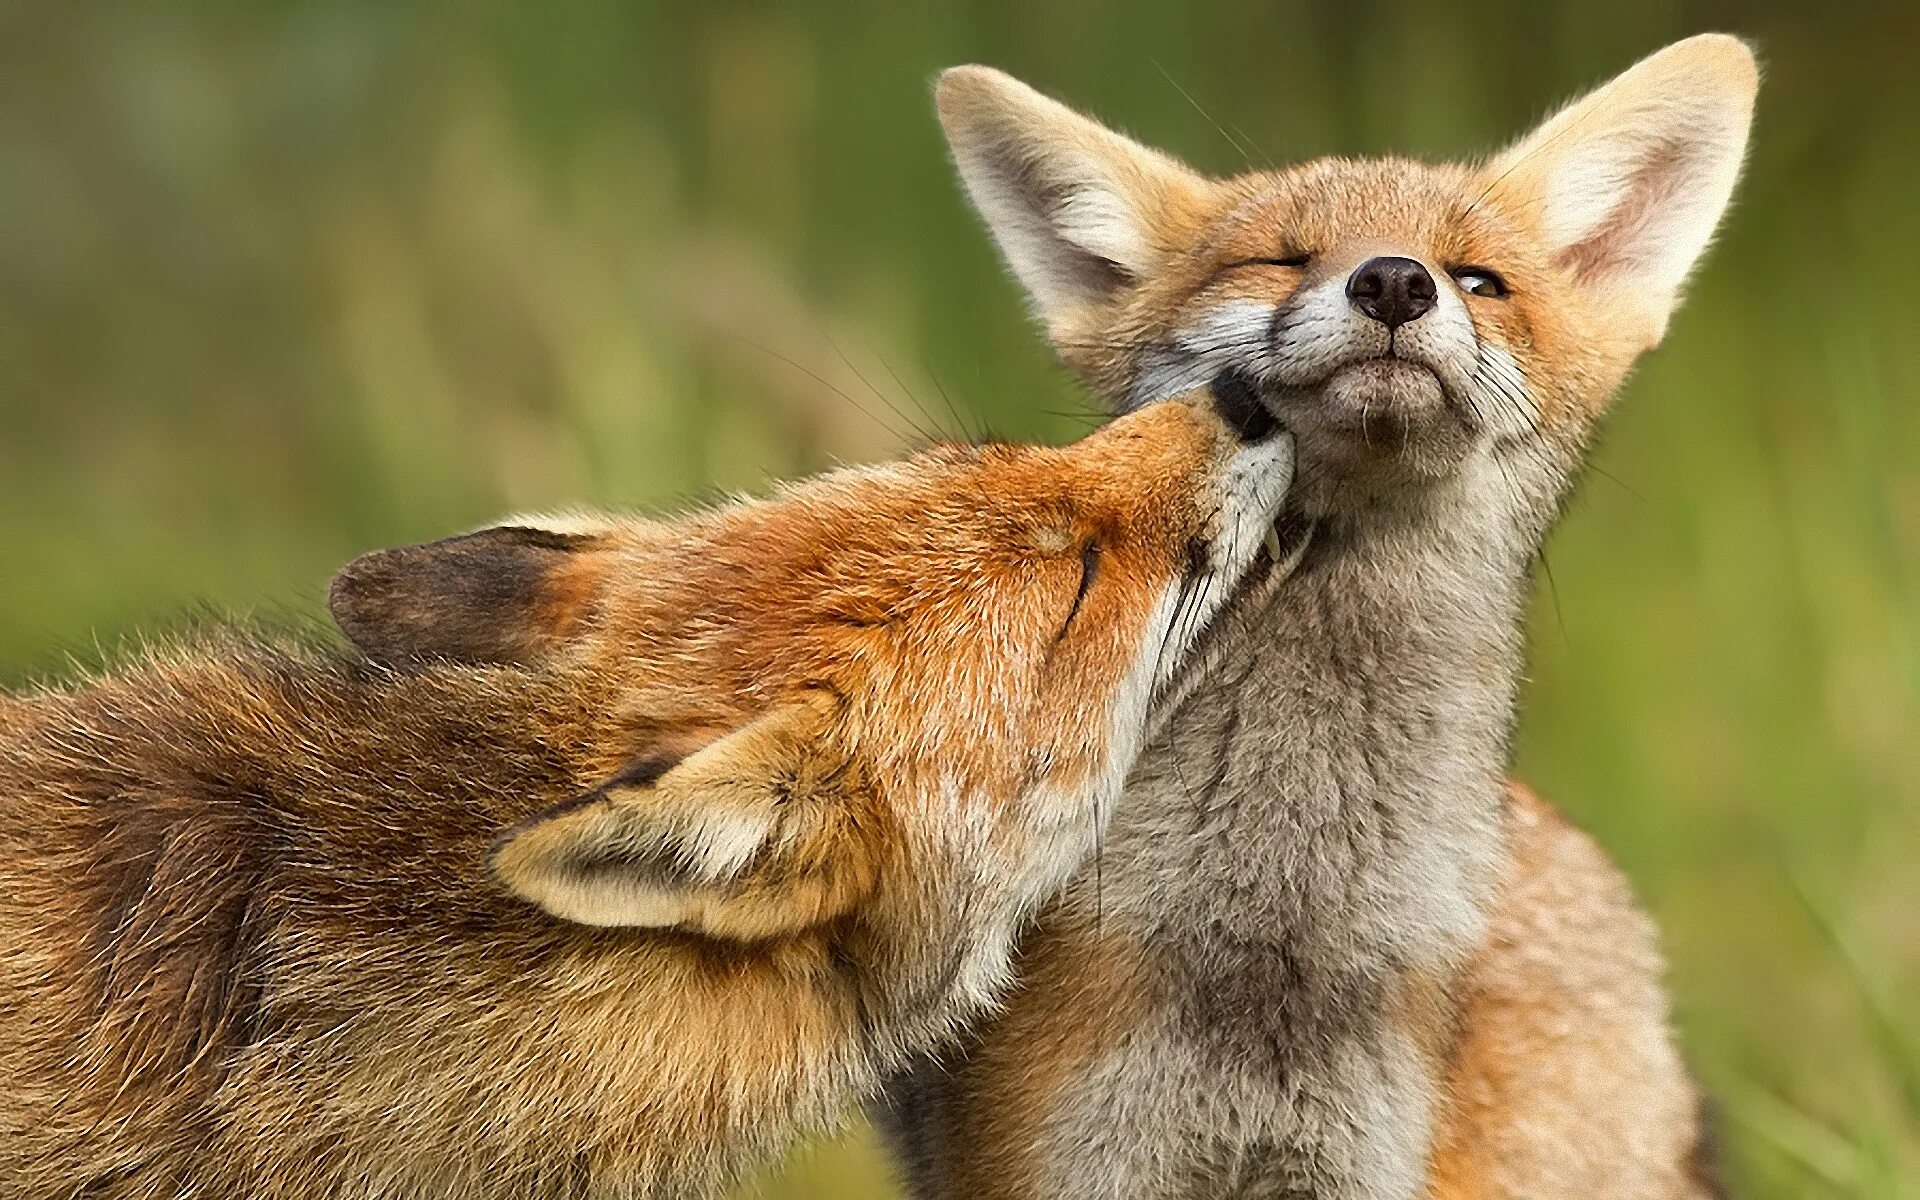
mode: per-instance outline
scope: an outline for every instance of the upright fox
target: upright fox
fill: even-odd
[[[1290,441],[1238,407],[1201,400],[1142,411],[1068,448],[950,445],[677,521],[579,519],[509,526],[360,559],[335,580],[333,613],[368,658],[233,639],[144,660],[75,688],[7,699],[0,714],[0,1196],[38,1198],[673,1197],[708,1195],[799,1133],[830,1126],[885,1076],[980,1013],[1003,986],[1016,927],[1089,852],[1163,697],[1191,673],[1190,645],[1230,596],[1278,577],[1261,550],[1290,476]]]
[[[1639,355],[1660,341],[1685,279],[1728,203],[1743,157],[1758,76],[1751,52],[1735,38],[1707,34],[1655,54],[1480,166],[1328,159],[1221,180],[1204,177],[985,67],[955,68],[939,82],[939,109],[964,183],[1064,360],[1123,412],[1225,372],[1297,437],[1298,473],[1283,525],[1308,531],[1304,561],[1284,584],[1223,616],[1215,642],[1226,666],[1174,713],[1131,780],[1095,876],[1078,879],[1021,948],[1019,989],[967,1052],[900,1083],[889,1113],[920,1196],[953,1198],[1484,1197],[1650,1200],[1711,1195],[1695,1096],[1670,1036],[1654,932],[1605,856],[1548,808],[1505,783],[1530,562],[1558,513],[1609,398]]]

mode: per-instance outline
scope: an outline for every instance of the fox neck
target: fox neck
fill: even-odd
[[[1190,697],[1151,746],[1119,815],[1113,841],[1144,869],[1115,888],[1111,872],[1103,905],[1109,912],[1136,906],[1150,927],[1193,933],[1198,977],[1235,970],[1228,947],[1277,946],[1300,993],[1274,1010],[1274,1019],[1379,1008],[1374,992],[1410,968],[1443,972],[1460,964],[1481,936],[1485,910],[1503,855],[1498,813],[1520,665],[1529,558],[1544,517],[1488,462],[1434,488],[1417,504],[1361,506],[1323,514],[1307,559],[1261,611],[1245,613],[1219,650],[1226,667],[1215,682]],[[1271,980],[1270,964],[1245,967]]]
[[[854,996],[865,1042],[878,1053],[884,1070],[900,1066],[908,1056],[950,1043],[998,1001],[1008,985],[1016,938],[1040,896],[1015,899],[995,872],[981,869],[977,859],[948,852],[917,856],[902,894],[875,907],[876,917],[849,932],[840,946],[841,957],[855,967]]]

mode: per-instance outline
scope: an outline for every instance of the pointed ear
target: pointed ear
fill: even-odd
[[[371,659],[388,662],[411,657],[443,657],[467,662],[532,664],[566,645],[595,611],[609,558],[605,536],[585,530],[561,532],[528,526],[508,525],[429,543],[374,552],[356,559],[336,575],[330,587],[329,610],[342,632]]]
[[[1537,231],[1557,259],[1581,284],[1603,295],[1606,310],[1623,324],[1622,332],[1648,348],[1660,341],[1684,280],[1708,242],[1730,198],[1744,157],[1758,80],[1755,58],[1745,43],[1728,35],[1708,34],[1684,40],[1655,53],[1599,89],[1571,104],[1493,161],[1484,171],[1489,197],[1505,211]]]
[[[1075,311],[1112,302],[1133,284],[1159,270],[1171,250],[1185,242],[1181,231],[1198,227],[1198,212],[1212,187],[1208,180],[1168,157],[1125,138],[995,69],[964,65],[943,72],[937,86],[937,109],[962,181],[1011,268],[1056,340],[1075,327]]]
[[[681,928],[717,937],[757,940],[802,930],[848,911],[872,890],[875,864],[858,797],[851,794],[842,761],[829,747],[837,709],[829,699],[812,695],[775,710],[676,763],[642,760],[590,793],[530,817],[498,838],[488,860],[491,872],[511,891],[557,917],[592,926]]]

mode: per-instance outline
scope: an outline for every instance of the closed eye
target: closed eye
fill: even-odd
[[[1228,270],[1252,267],[1277,267],[1293,269],[1302,269],[1310,264],[1312,257],[1311,252],[1300,252],[1282,257],[1256,258],[1236,261],[1227,264],[1221,269]]]
[[[1080,610],[1092,586],[1098,570],[1100,552],[1098,543],[1090,540],[1083,548],[1081,559],[1082,572],[1076,595],[1059,635],[1063,637]]]

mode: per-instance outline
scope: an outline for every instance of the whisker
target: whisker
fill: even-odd
[[[1172,75],[1158,59],[1150,57],[1149,60],[1159,72],[1190,106],[1207,121],[1247,164],[1251,164],[1252,156],[1246,147],[1202,106]]]
[[[876,353],[875,357],[880,363],[897,388],[927,417],[943,435],[947,432],[939,426],[938,417],[902,379],[885,357]],[[953,412],[950,403],[948,408],[958,427],[957,433],[965,434],[965,424],[959,421],[958,414]]]
[[[837,396],[903,444],[911,444],[914,440],[864,406],[848,393],[815,371],[783,353],[768,346],[759,343],[735,331],[728,331],[726,335],[757,351],[777,360],[798,371]]]
[[[937,375],[931,368],[923,364],[923,368],[958,427],[973,441],[981,440],[983,433],[971,429]]]
[[[1173,611],[1156,650],[1153,675],[1155,691],[1159,689],[1166,651],[1173,640],[1174,632],[1181,620],[1181,615],[1195,593],[1195,579],[1183,576]],[[1198,804],[1197,797],[1186,781],[1172,722],[1168,722],[1164,732],[1167,742],[1168,756],[1177,782],[1190,804]]]
[[[1573,645],[1565,623],[1560,597],[1545,545],[1541,545],[1536,555],[1548,584],[1548,591],[1562,641],[1570,658],[1574,655]]]
[[[938,434],[923,427],[890,398],[873,385],[827,331],[822,327],[821,332],[823,339],[862,385],[910,427],[922,441],[938,441]]]

